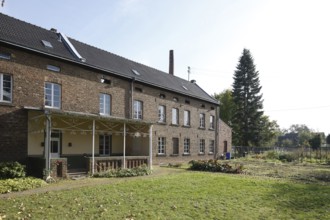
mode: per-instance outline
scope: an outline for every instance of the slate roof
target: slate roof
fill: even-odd
[[[144,83],[192,97],[200,99],[211,103],[218,104],[218,101],[214,99],[196,84],[153,68],[127,59],[109,52],[97,48],[80,42],[69,37],[71,43],[82,57],[86,59],[84,63],[76,57],[62,41],[59,41],[59,34],[53,31],[48,30],[28,23],[0,13],[0,42],[13,45],[50,56],[55,57],[98,69],[127,78],[132,79],[134,76],[136,81]],[[53,48],[48,48],[43,45],[42,40],[46,40],[52,44]],[[132,72],[132,68],[136,70],[140,73],[140,76],[136,75]],[[185,86],[188,90],[184,89]]]

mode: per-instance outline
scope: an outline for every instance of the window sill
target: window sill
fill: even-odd
[[[159,122],[158,120],[157,124],[162,125],[166,125],[166,122]]]
[[[197,129],[202,130],[206,130],[205,127],[200,127]]]
[[[214,153],[210,152],[209,151],[208,155],[214,155]]]
[[[184,125],[181,127],[187,128],[191,128],[191,126],[189,125]]]
[[[209,128],[210,131],[214,131],[216,129],[212,128]]]
[[[178,154],[172,154],[169,156],[174,157],[178,157],[180,155]]]
[[[185,153],[183,154],[181,155],[183,156],[190,156],[190,153]]]
[[[156,157],[166,157],[166,154],[156,154]]]
[[[179,124],[170,124],[170,125],[175,127],[179,127]]]
[[[13,103],[11,102],[6,102],[0,101],[0,105],[7,106],[14,107]]]

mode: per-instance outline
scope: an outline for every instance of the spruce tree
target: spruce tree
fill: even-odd
[[[232,95],[234,104],[235,104],[234,115],[232,122],[234,132],[233,137],[234,144],[238,146],[259,146],[260,141],[261,125],[261,118],[263,115],[263,103],[262,94],[260,93],[261,89],[259,78],[259,73],[256,69],[253,58],[249,50],[244,49],[242,55],[236,68],[234,76],[233,91]]]

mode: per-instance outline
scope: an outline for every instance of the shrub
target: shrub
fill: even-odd
[[[130,169],[125,169],[109,170],[102,172],[96,173],[92,176],[95,177],[104,177],[108,178],[113,177],[127,177],[140,176],[149,175],[151,174],[151,170],[145,165],[144,165]]]
[[[241,165],[241,164],[235,167],[233,167],[227,163],[222,163],[218,160],[193,160],[189,162],[190,166],[189,170],[203,171],[214,172],[233,173],[242,173],[243,169],[243,165]]]
[[[21,191],[36,188],[46,185],[45,180],[29,177],[25,178],[16,178],[12,179],[0,180],[0,194],[8,193],[16,191]]]
[[[295,156],[291,153],[281,153],[283,154],[279,154],[279,158],[278,159],[283,162],[292,162],[296,160]]]
[[[279,153],[275,151],[268,151],[266,154],[266,159],[274,159],[278,160],[279,158]]]
[[[17,162],[3,162],[1,163],[0,164],[0,179],[20,178],[26,177],[25,166]]]

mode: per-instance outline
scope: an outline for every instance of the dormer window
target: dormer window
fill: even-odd
[[[44,40],[42,40],[43,45],[47,48],[53,48],[52,44],[48,41]]]

